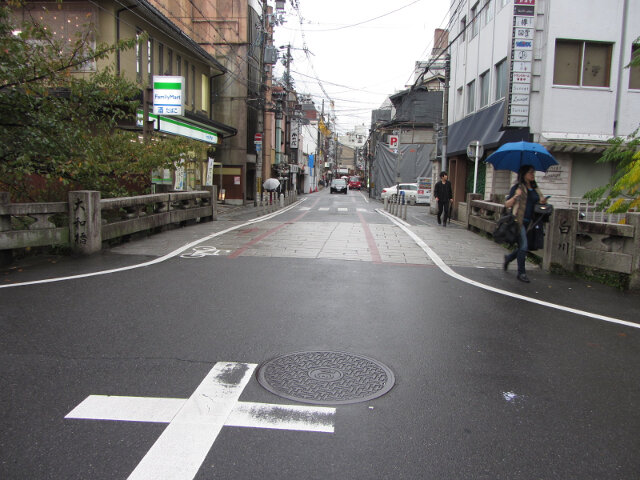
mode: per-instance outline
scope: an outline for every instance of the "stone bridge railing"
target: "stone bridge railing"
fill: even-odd
[[[556,209],[546,227],[545,245],[543,251],[536,253],[542,256],[542,268],[548,271],[556,267],[572,272],[587,269],[594,269],[621,274],[628,276],[629,289],[640,290],[640,213],[627,213],[624,218],[624,223],[615,224],[580,220],[576,209]],[[464,214],[462,220],[471,229],[492,235],[499,217],[503,210],[503,204],[484,201],[480,200],[480,195],[468,194],[466,204],[461,204],[459,211]]]
[[[93,253],[100,250],[104,241],[125,237],[138,232],[159,230],[169,225],[183,225],[190,221],[199,222],[217,219],[217,188],[213,186],[201,191],[165,193],[122,198],[101,199],[98,191],[78,191],[69,193],[68,202],[42,203],[10,203],[8,193],[0,192],[0,262],[7,263],[11,260],[12,250],[29,247],[56,246],[70,247],[77,253]]]

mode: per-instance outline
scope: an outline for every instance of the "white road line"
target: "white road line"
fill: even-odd
[[[365,201],[367,203],[369,203],[369,200],[361,191],[359,192],[362,197]]]
[[[301,211],[307,211],[311,210],[311,207],[302,207],[297,210]]]
[[[185,480],[194,478],[219,433],[237,402],[240,395],[253,374],[256,364],[227,363],[219,362],[212,369],[173,419],[155,443],[128,478],[130,480]]]
[[[334,432],[334,416],[336,409],[332,407],[324,407],[268,404],[249,402],[237,402],[226,421],[224,426],[233,427],[241,427],[275,429],[330,433]],[[80,419],[137,422],[170,423],[186,403],[188,399],[118,396],[90,395],[67,415],[66,419]]]
[[[124,267],[63,277],[59,277],[4,285],[0,285],[0,289],[50,283],[84,278],[115,273],[149,266],[164,262],[201,243],[251,224],[258,223],[272,218],[288,211],[296,207],[306,200],[305,198],[297,202],[276,212],[250,220],[244,223],[204,237],[198,240],[189,243],[163,256],[150,261]]]
[[[348,208],[339,207],[338,209],[337,207],[337,211],[340,212],[348,212]]]
[[[427,254],[436,265],[446,274],[456,279],[471,285],[496,293],[543,306],[612,323],[623,325],[635,328],[640,328],[640,324],[602,315],[547,302],[493,287],[467,278],[455,272],[419,237],[409,229],[407,223],[397,219],[383,210],[376,209],[377,212],[387,217],[395,223],[411,237]]]

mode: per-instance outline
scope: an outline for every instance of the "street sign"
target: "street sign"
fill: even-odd
[[[467,148],[467,156],[471,159],[477,158],[481,158],[482,157],[484,152],[482,144],[477,140],[473,140],[475,141],[470,142]]]
[[[397,149],[399,146],[399,136],[395,135],[390,135],[389,138],[389,148],[393,149]]]
[[[254,143],[257,144],[261,144],[262,142],[262,133],[256,133],[254,136]]]

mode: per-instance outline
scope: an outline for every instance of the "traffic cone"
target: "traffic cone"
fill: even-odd
[[[314,193],[312,191],[312,187],[310,187],[309,194]]]
[[[318,187],[316,186],[315,192],[318,192]]]

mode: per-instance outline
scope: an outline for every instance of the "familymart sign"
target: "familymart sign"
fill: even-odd
[[[183,100],[185,99],[184,90],[184,77],[178,76],[153,76],[153,113],[157,115],[183,115]]]

